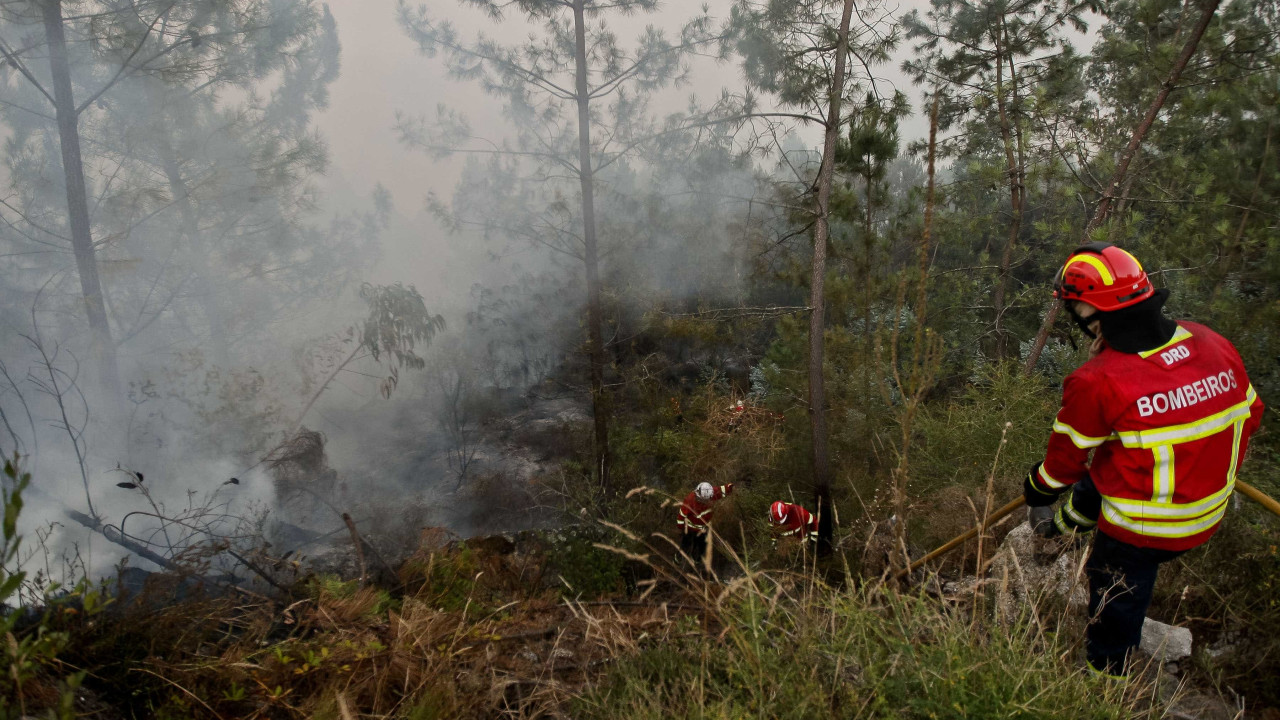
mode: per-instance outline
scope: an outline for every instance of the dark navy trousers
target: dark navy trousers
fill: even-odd
[[[1180,556],[1184,552],[1137,547],[1115,539],[1100,531],[1096,535],[1092,551],[1084,567],[1089,581],[1089,610],[1091,621],[1086,632],[1086,658],[1095,671],[1115,676],[1127,676],[1126,664],[1129,654],[1139,645],[1143,623],[1152,598],[1159,565]]]

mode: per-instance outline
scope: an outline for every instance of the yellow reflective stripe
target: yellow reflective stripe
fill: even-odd
[[[1114,284],[1114,278],[1110,271],[1100,259],[1094,256],[1081,254],[1070,259],[1064,267],[1063,276],[1065,278],[1065,269],[1078,262],[1083,262],[1092,266],[1097,269],[1105,286],[1110,286]]]
[[[1187,520],[1198,518],[1211,511],[1226,500],[1234,488],[1234,475],[1220,490],[1202,499],[1188,503],[1161,503],[1102,495],[1103,504],[1114,507],[1117,512],[1134,519]]]
[[[1233,435],[1233,443],[1228,476],[1228,484],[1233,485],[1235,481],[1238,466],[1240,451],[1240,446],[1243,434],[1244,420],[1239,420],[1235,423]]]
[[[1119,681],[1126,681],[1130,678],[1126,675],[1118,675],[1112,674],[1099,670],[1092,665],[1092,663],[1086,660],[1087,669],[1093,677]]]
[[[1108,436],[1098,437],[1092,437],[1084,435],[1065,423],[1059,420],[1055,420],[1053,427],[1054,432],[1066,434],[1078,448],[1085,449],[1096,447],[1115,437],[1114,434]]]
[[[1054,524],[1060,533],[1064,534],[1069,534],[1073,532],[1072,528],[1067,527],[1063,515],[1062,509],[1060,507],[1059,511],[1054,514],[1053,519]]]
[[[1066,484],[1059,481],[1048,474],[1042,463],[1039,467],[1038,474],[1039,478],[1043,481],[1046,486],[1052,489],[1060,489],[1066,487]]]
[[[1122,248],[1115,248],[1122,253],[1126,255],[1129,259],[1133,261],[1140,271],[1144,271],[1143,267],[1138,259],[1133,255],[1127,251]]]
[[[1064,511],[1070,518],[1074,522],[1078,525],[1086,527],[1091,527],[1096,524],[1096,520],[1092,520],[1084,516],[1075,509],[1073,505],[1073,495],[1063,507]]]
[[[1191,536],[1209,529],[1221,521],[1227,507],[1225,499],[1216,509],[1201,518],[1194,520],[1167,522],[1155,521],[1138,521],[1128,517],[1118,511],[1104,499],[1103,514],[1110,523],[1116,526],[1144,536],[1167,538],[1178,538]]]
[[[1155,463],[1153,469],[1153,490],[1151,501],[1158,504],[1166,504],[1171,503],[1173,498],[1175,473],[1174,468],[1175,455],[1171,445],[1158,445],[1152,449]]]
[[[1142,431],[1122,431],[1117,434],[1125,447],[1149,449],[1161,444],[1182,443],[1202,439],[1222,431],[1237,421],[1250,417],[1251,407],[1257,396],[1251,384],[1247,390],[1245,400],[1217,413],[1213,414],[1194,422]]]
[[[1171,346],[1191,337],[1191,333],[1179,325],[1172,338],[1162,346],[1150,350],[1138,352],[1138,355],[1144,359],[1167,349]]]

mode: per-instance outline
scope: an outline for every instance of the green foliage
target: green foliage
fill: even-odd
[[[347,600],[355,598],[360,590],[359,580],[342,580],[339,576],[328,574],[321,574],[310,579],[310,583],[313,594],[318,600],[328,598],[339,600]],[[368,603],[365,612],[371,617],[377,617],[385,615],[386,611],[395,606],[396,602],[386,590],[379,588],[373,588],[375,596],[372,602]]]
[[[1038,622],[1028,614],[992,627],[941,607],[930,597],[890,593],[821,591],[802,600],[784,594],[780,602],[772,589],[755,589],[719,605],[722,631],[712,636],[694,632],[648,648],[618,664],[601,683],[574,702],[575,718],[731,718],[744,717],[799,718],[827,717],[844,718],[1058,717],[1106,719],[1159,716],[1159,709],[1141,711],[1136,698],[1124,696],[1122,689],[1090,679],[1057,635],[1040,633]]]
[[[560,539],[555,540],[547,552],[548,572],[555,573],[562,581],[560,591],[563,596],[578,599],[587,599],[601,597],[622,591],[624,558],[618,554],[601,548],[596,545],[612,542],[598,533],[571,529]]]
[[[17,455],[5,460],[0,498],[3,502],[3,523],[0,527],[0,665],[0,719],[19,718],[37,710],[52,697],[55,701],[48,710],[56,718],[69,720],[75,716],[73,707],[75,692],[84,677],[84,672],[74,673],[55,682],[59,672],[58,657],[70,641],[69,633],[57,627],[51,616],[55,613],[95,614],[99,609],[98,596],[82,584],[53,603],[46,600],[46,609],[11,607],[8,603],[17,599],[27,574],[16,567],[22,536],[18,534],[17,523],[23,506],[22,493],[30,485],[31,475],[21,472]],[[30,613],[39,613],[38,618],[19,627],[19,622]],[[77,599],[82,600],[80,610],[74,608]],[[55,586],[47,589],[50,594],[58,591]]]
[[[476,604],[476,581],[480,568],[473,552],[464,542],[457,546],[426,554],[420,554],[409,560],[402,572],[406,585],[417,588],[420,595],[428,602],[445,611],[456,612],[471,604]]]
[[[436,333],[444,329],[445,323],[443,317],[429,312],[421,295],[412,284],[407,288],[398,282],[392,285],[380,286],[366,283],[361,286],[360,296],[369,306],[369,314],[362,326],[361,344],[377,361],[382,353],[394,357],[396,365],[419,369],[425,368],[425,360],[414,352],[416,345],[429,343]]]
[[[915,421],[918,443],[914,449],[912,488],[917,492],[926,493],[953,484],[971,487],[984,486],[998,455],[1000,461],[994,468],[997,479],[997,492],[1004,498],[1015,493],[1024,474],[1033,463],[1043,459],[1044,447],[1061,397],[1038,376],[1025,376],[1016,363],[987,366],[956,398],[926,406]]]

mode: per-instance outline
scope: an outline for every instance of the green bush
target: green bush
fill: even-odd
[[[416,592],[441,610],[453,612],[462,610],[470,602],[475,605],[476,578],[480,572],[480,566],[471,549],[464,542],[455,546],[436,552],[418,555],[407,561],[401,573],[405,586],[412,592]]]
[[[623,567],[626,559],[616,553],[596,547],[596,543],[617,544],[601,534],[574,528],[570,528],[563,538],[553,542],[547,553],[548,572],[558,575],[563,581],[559,590],[564,597],[581,598],[594,598],[621,591],[623,587]]]
[[[82,582],[65,594],[57,584],[46,588],[45,605],[38,619],[20,628],[19,623],[29,609],[8,606],[10,601],[17,601],[27,573],[16,568],[22,537],[18,533],[17,522],[23,507],[22,493],[30,484],[30,475],[20,471],[17,455],[11,460],[6,460],[3,469],[5,487],[0,495],[3,506],[3,520],[0,526],[0,666],[0,718],[18,718],[43,710],[58,718],[74,718],[74,694],[84,677],[83,671],[62,678],[57,658],[67,645],[71,636],[54,623],[52,614],[71,611],[80,616],[96,614],[100,607],[99,595]],[[56,601],[49,600],[57,593]]]

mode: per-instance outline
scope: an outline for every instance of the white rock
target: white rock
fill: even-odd
[[[1190,656],[1193,642],[1192,632],[1186,628],[1172,626],[1146,617],[1143,625],[1140,650],[1163,663],[1174,662]]]
[[[1087,596],[1079,566],[1083,550],[1079,548],[1063,552],[1050,563],[1041,565],[1036,556],[1038,543],[1046,542],[1036,537],[1029,524],[1024,522],[1008,533],[990,564],[989,577],[1000,580],[999,607],[1007,619],[1015,618],[1027,603],[1035,604],[1050,595],[1066,598],[1069,606],[1083,606],[1087,604]]]

